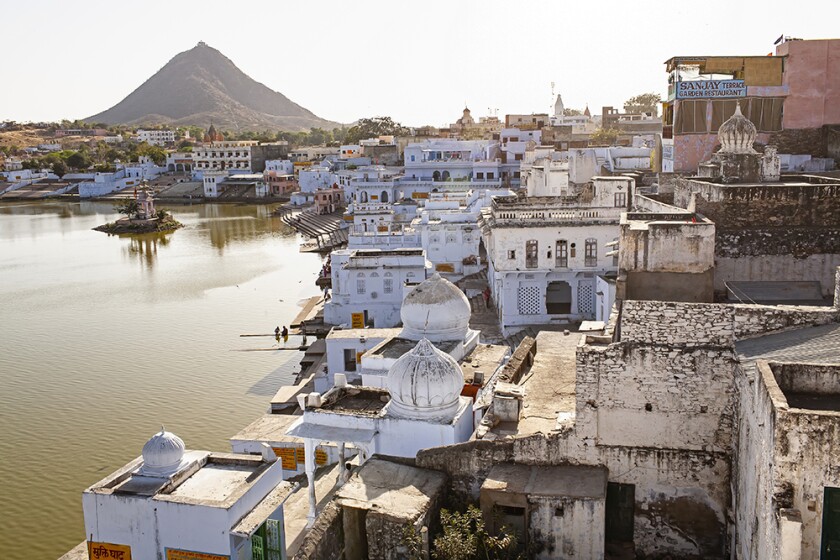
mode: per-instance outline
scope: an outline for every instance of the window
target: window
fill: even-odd
[[[355,372],[357,363],[356,360],[356,350],[353,348],[344,349],[344,370],[347,372]]]
[[[509,250],[508,249],[507,254],[508,259],[512,260],[516,258],[515,250]]]
[[[487,178],[488,180],[492,180],[495,178],[495,174],[491,172],[488,172],[487,174]]]
[[[385,278],[383,282],[383,292],[386,294],[391,294],[393,291],[393,279],[391,278]]]
[[[679,103],[676,113],[676,119],[674,129],[677,134],[689,133],[706,133],[708,129],[706,120],[707,100],[684,100]]]
[[[585,240],[585,266],[590,267],[597,266],[597,240],[592,238]]]
[[[538,240],[527,240],[526,243],[525,253],[526,255],[526,268],[538,268]]]
[[[560,267],[564,268],[568,267],[568,244],[566,240],[558,240],[556,243],[556,247],[555,251],[556,257],[556,267]]]
[[[614,206],[617,207],[626,208],[626,193],[622,192],[618,192],[620,193],[615,193],[614,198]]]
[[[484,173],[482,172],[477,172],[476,175],[476,179],[483,180],[484,178]]]
[[[366,293],[366,288],[365,279],[363,278],[357,278],[357,292],[360,296],[361,295]]]

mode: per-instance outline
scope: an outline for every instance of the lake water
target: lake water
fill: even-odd
[[[0,205],[0,479],[3,488],[0,515],[0,559],[56,558],[85,539],[80,492],[140,454],[144,442],[163,426],[183,438],[188,448],[229,451],[228,438],[263,413],[277,388],[292,381],[301,355],[293,351],[246,351],[277,346],[273,338],[240,338],[239,334],[268,333],[297,316],[300,301],[319,292],[314,283],[322,257],[298,252],[298,237],[265,206],[225,205],[174,206],[170,210],[186,227],[175,232],[134,237],[113,237],[90,229],[117,218],[110,203],[36,202]]]

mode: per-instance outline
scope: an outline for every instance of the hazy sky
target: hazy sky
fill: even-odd
[[[837,0],[759,1],[726,0],[608,1],[382,0],[331,1],[317,0],[171,1],[0,0],[0,52],[4,53],[0,93],[0,120],[33,121],[84,118],[113,106],[178,54],[202,40],[226,55],[246,74],[327,119],[344,122],[375,115],[389,115],[406,125],[444,125],[459,117],[465,101],[476,118],[498,108],[498,114],[546,112],[551,104],[551,81],[568,107],[582,108],[588,103],[594,115],[605,105],[620,107],[629,96],[649,91],[665,92],[667,83],[663,62],[674,55],[763,55],[774,50],[773,41],[781,34],[808,39],[840,37],[840,4]]]

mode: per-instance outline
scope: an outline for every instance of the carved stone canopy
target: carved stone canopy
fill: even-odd
[[[756,138],[757,130],[754,124],[741,113],[740,104],[738,104],[733,115],[721,125],[718,131],[718,136],[721,146],[720,153],[751,154],[756,153],[752,146]]]

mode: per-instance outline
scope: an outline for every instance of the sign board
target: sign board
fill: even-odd
[[[747,91],[744,80],[703,80],[699,81],[680,81],[676,83],[676,99],[721,98],[725,98],[746,97]]]
[[[166,548],[166,560],[230,560],[230,556],[226,555],[219,555],[183,550]]]
[[[412,195],[411,195],[413,199],[428,199],[429,197],[429,193],[419,192],[412,192]]]
[[[364,318],[364,313],[351,313],[351,327],[355,329],[362,329],[365,327]]]
[[[317,466],[326,465],[328,460],[328,456],[326,451],[320,448],[316,448],[315,455],[315,462]]]
[[[455,272],[453,264],[449,263],[439,263],[435,265],[435,270],[438,272],[451,273]]]
[[[274,452],[281,460],[282,468],[285,470],[297,470],[297,463],[295,453],[295,449],[290,447],[281,447],[279,448],[273,448]]]
[[[130,546],[110,543],[89,541],[88,546],[89,560],[131,560],[131,551]]]

